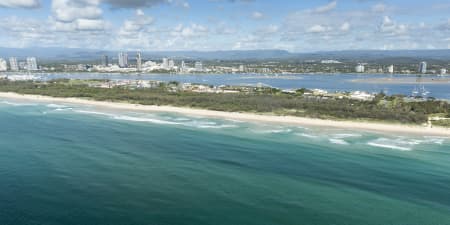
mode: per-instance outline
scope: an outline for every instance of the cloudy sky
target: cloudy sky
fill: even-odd
[[[283,49],[295,52],[305,52],[329,50],[366,49],[450,49],[450,0],[383,0],[193,0],[0,0],[0,46],[21,48],[26,47],[64,47],[121,50],[236,50],[259,49]]]

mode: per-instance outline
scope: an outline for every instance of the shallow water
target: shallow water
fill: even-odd
[[[352,82],[353,80],[358,79],[391,78],[408,78],[415,79],[416,75],[391,75],[369,74],[290,74],[286,75],[242,74],[190,74],[186,75],[162,74],[150,74],[134,75],[126,74],[80,73],[63,73],[59,74],[49,74],[41,76],[46,80],[60,78],[93,79],[110,79],[114,80],[127,79],[157,80],[160,81],[177,81],[187,83],[198,83],[216,85],[256,85],[260,83],[274,87],[284,89],[292,89],[307,88],[312,89],[317,88],[326,90],[330,92],[343,91],[357,91],[378,92],[382,91],[390,95],[395,94],[411,95],[414,89],[422,86],[419,84],[406,84],[372,83]],[[425,89],[430,92],[426,97],[432,97],[450,100],[450,83],[424,84]],[[441,77],[434,75],[426,75],[427,78],[438,80],[441,79],[448,79],[448,77]]]
[[[0,136],[0,224],[256,224],[450,224],[450,140],[443,137],[399,136],[338,129],[318,129],[303,127],[256,124],[239,121],[201,118],[167,113],[142,113],[108,110],[84,106],[11,101],[0,99],[0,122],[2,129]]]

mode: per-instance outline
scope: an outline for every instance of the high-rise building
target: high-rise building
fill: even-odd
[[[427,63],[425,62],[421,62],[419,66],[419,73],[425,74],[427,71]]]
[[[240,65],[239,68],[239,72],[245,72],[245,66],[244,65]]]
[[[187,70],[186,63],[185,65],[184,59],[181,63],[181,65],[180,72],[185,73]]]
[[[356,73],[364,73],[365,69],[365,66],[362,64],[358,64],[355,68]]]
[[[19,69],[22,70],[26,70],[27,68],[27,63],[24,61],[20,61],[18,62],[19,66]]]
[[[175,66],[174,60],[170,59],[168,62],[168,67],[169,69],[173,69]]]
[[[38,68],[37,61],[35,57],[27,57],[26,62],[27,62],[26,66],[27,64],[27,70],[30,71],[34,71],[38,70]]]
[[[107,55],[102,55],[101,61],[101,65],[106,67],[107,66],[109,65],[109,59]]]
[[[195,70],[198,72],[202,72],[203,71],[203,67],[202,62],[198,61],[196,62],[195,63]]]
[[[10,57],[9,60],[10,66],[10,70],[13,71],[19,71],[19,66],[17,60],[18,59],[14,57]]]
[[[393,74],[394,72],[394,65],[390,65],[388,68],[388,73]]]
[[[141,71],[142,69],[142,61],[141,52],[137,52],[136,59],[136,65],[137,71]]]
[[[118,56],[118,61],[119,67],[124,68],[128,67],[128,53],[122,52],[120,52]]]
[[[0,58],[0,71],[7,71],[7,64],[6,60],[5,60],[2,58]]]
[[[168,60],[169,62],[168,58],[163,58],[162,65],[160,66],[164,69],[169,69],[169,64]]]

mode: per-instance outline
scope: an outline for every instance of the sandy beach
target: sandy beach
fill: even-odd
[[[450,129],[446,128],[437,127],[429,128],[431,127],[408,125],[382,123],[351,121],[341,121],[317,119],[300,117],[288,116],[263,115],[250,113],[228,112],[188,108],[165,106],[138,105],[136,104],[112,102],[106,102],[83,99],[75,98],[59,98],[35,95],[25,95],[14,93],[5,93],[0,92],[0,98],[53,103],[65,103],[87,105],[103,108],[126,110],[132,111],[155,112],[165,112],[196,116],[230,119],[253,122],[273,123],[304,126],[337,128],[388,133],[407,134],[430,136],[441,136],[450,137]]]

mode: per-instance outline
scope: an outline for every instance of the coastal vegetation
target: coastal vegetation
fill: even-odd
[[[16,81],[0,80],[0,92],[10,92],[58,97],[67,97],[84,98],[101,101],[125,102],[146,105],[167,105],[181,107],[187,107],[232,112],[244,112],[329,119],[356,120],[368,120],[400,123],[421,124],[427,123],[430,116],[436,114],[443,115],[444,120],[441,120],[434,125],[450,126],[447,119],[450,115],[450,105],[447,101],[431,100],[423,100],[419,101],[408,99],[403,96],[388,96],[382,93],[378,94],[371,100],[357,100],[343,97],[326,97],[318,95],[307,95],[309,90],[301,89],[291,93],[286,93],[274,88],[254,88],[247,92],[227,93],[201,93],[189,91],[181,91],[177,88],[181,85],[176,82],[162,83],[152,88],[131,88],[126,86],[122,87],[102,88],[89,85],[89,83],[102,82],[101,80],[81,81],[63,79],[46,82],[40,81]]]

